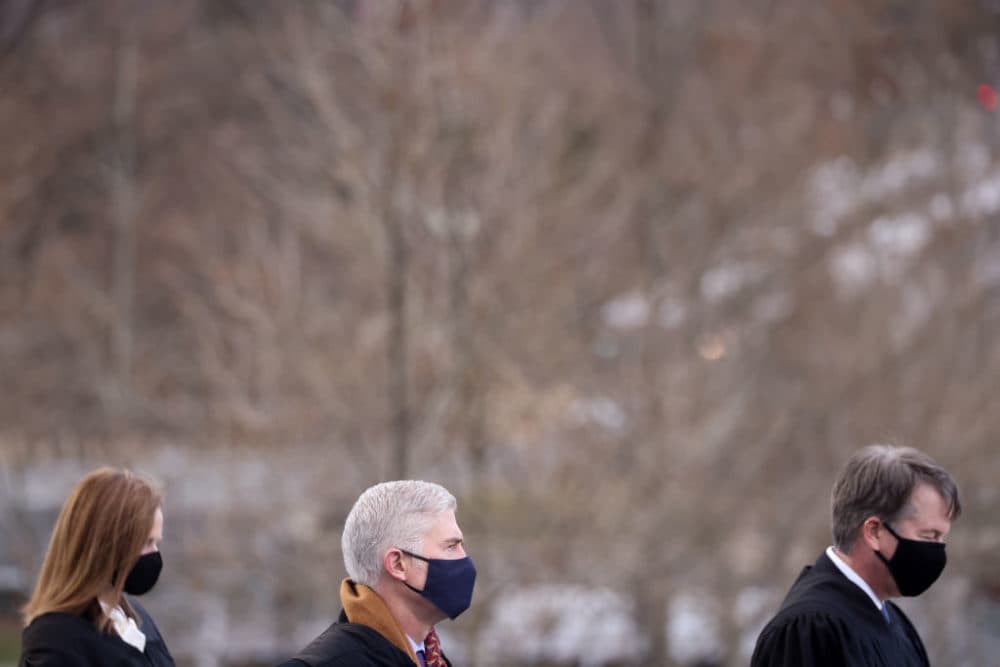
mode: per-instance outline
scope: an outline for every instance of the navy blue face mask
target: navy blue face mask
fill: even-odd
[[[431,602],[443,613],[451,619],[455,619],[470,606],[476,577],[476,570],[471,558],[467,556],[459,559],[432,559],[401,549],[403,553],[428,563],[427,575],[423,590],[417,589],[404,581],[405,585]]]

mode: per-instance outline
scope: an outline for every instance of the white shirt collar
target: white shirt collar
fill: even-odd
[[[126,615],[120,606],[112,608],[103,601],[99,600],[100,605],[105,614],[110,618],[115,629],[121,639],[141,652],[144,652],[146,641],[146,636],[138,627],[134,620]]]
[[[408,636],[410,635],[406,635],[407,638],[415,654],[418,651],[426,651],[425,647],[425,643],[422,641],[418,643]]]
[[[868,595],[880,612],[884,606],[884,601],[880,600],[868,583],[859,575],[844,561],[839,556],[833,546],[829,546],[826,551],[826,555],[841,572],[848,579]]]

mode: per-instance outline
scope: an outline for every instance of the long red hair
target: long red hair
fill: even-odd
[[[25,626],[42,614],[60,612],[91,618],[102,633],[110,630],[111,621],[101,610],[98,599],[111,606],[121,605],[128,615],[136,616],[123,595],[124,580],[138,559],[153,526],[155,512],[162,504],[162,490],[151,480],[126,470],[105,467],[91,472],[78,483],[60,511],[33,594],[22,610]]]

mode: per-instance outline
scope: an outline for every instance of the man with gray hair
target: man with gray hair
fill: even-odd
[[[759,635],[751,663],[752,667],[835,667],[854,666],[877,667],[927,667],[930,662],[916,629],[890,598],[919,595],[929,588],[943,571],[946,562],[945,541],[953,521],[962,513],[958,490],[954,479],[929,456],[913,448],[872,445],[853,455],[834,485],[832,496],[833,543],[813,566],[804,568],[776,615]]]
[[[348,577],[341,583],[340,596],[343,608],[339,620],[282,667],[342,667],[392,666],[447,667],[451,664],[441,651],[434,625],[445,618],[455,618],[470,606],[476,574],[475,567],[464,551],[463,536],[455,517],[456,499],[441,485],[419,481],[394,481],[375,485],[363,492],[348,515],[342,535],[342,548]]]

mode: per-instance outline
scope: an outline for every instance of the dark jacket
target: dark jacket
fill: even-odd
[[[349,579],[344,579],[341,584],[340,599],[344,607],[337,622],[321,634],[296,656],[283,663],[278,667],[415,667],[417,658],[409,652],[410,646],[405,635],[378,594],[371,588],[355,583]],[[449,667],[451,663],[442,655]]]
[[[918,633],[902,611],[894,603],[886,602],[889,615],[888,622],[865,592],[845,577],[824,552],[813,566],[805,568],[789,592],[778,613],[767,625],[759,636],[750,667],[929,667],[928,658]]]
[[[410,643],[378,593],[363,584],[356,584],[348,578],[340,582],[340,601],[344,606],[339,619],[291,660],[282,663],[277,667],[414,667],[417,663],[417,656],[411,653]],[[450,667],[447,657],[441,654]]]
[[[338,622],[332,625],[297,655],[278,667],[414,667],[414,663],[407,653],[403,652],[377,631],[367,626],[348,622],[346,614],[342,611]]]
[[[81,616],[62,613],[49,613],[35,618],[22,634],[22,652],[18,665],[22,667],[174,667],[174,662],[154,622],[144,608],[131,599],[129,601],[141,620],[140,627],[146,638],[145,652],[141,652],[125,642],[115,633],[102,634],[98,631],[92,620]]]

